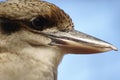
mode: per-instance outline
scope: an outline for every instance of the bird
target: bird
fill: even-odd
[[[57,80],[57,76],[58,70],[57,72],[58,67],[62,60],[64,56],[64,55],[71,54],[93,54],[100,53],[113,50],[117,51],[117,48],[111,44],[107,42],[87,34],[76,30],[74,29],[74,25],[70,16],[61,9],[54,4],[46,1],[38,0],[8,0],[0,2],[0,80]]]

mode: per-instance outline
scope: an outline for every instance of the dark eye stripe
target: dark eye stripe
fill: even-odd
[[[20,24],[18,22],[5,18],[0,18],[0,24],[1,32],[6,34],[10,34],[19,30],[20,30]]]
[[[41,31],[48,28],[54,27],[58,24],[52,20],[50,20],[47,18],[41,17],[37,17],[31,20],[26,19],[28,20],[12,20],[8,18],[6,18],[0,17],[0,30],[2,33],[9,34],[13,33],[21,29],[23,23],[23,25],[25,25],[30,28]]]

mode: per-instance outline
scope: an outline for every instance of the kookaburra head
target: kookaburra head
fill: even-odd
[[[53,4],[49,3],[45,1],[35,0],[9,0],[5,2],[0,2],[0,80],[56,80],[57,70],[58,65],[64,55],[69,53],[78,54],[85,54],[98,53],[113,50],[117,50],[117,48],[110,44],[106,42],[86,34],[75,30],[71,18],[62,10]]]

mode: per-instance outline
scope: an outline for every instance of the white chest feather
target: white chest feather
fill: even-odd
[[[51,48],[45,47],[41,47],[40,49],[38,48],[31,48],[30,50],[30,48],[22,50],[21,53],[17,54],[18,53],[1,53],[0,56],[0,80],[56,80],[57,71],[57,67],[63,56],[63,55],[59,50]]]

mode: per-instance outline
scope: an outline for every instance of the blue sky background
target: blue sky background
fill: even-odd
[[[120,0],[73,0],[45,0],[55,4],[61,8],[70,15],[74,23],[76,29],[83,32],[94,36],[109,42],[113,44],[118,47],[119,50],[120,48]],[[58,80],[120,80],[120,50],[116,52],[114,51],[113,51],[100,54],[88,55],[66,55],[63,60],[59,67],[58,74]]]

